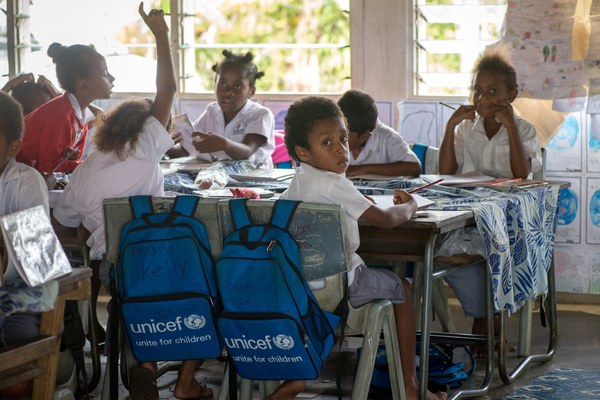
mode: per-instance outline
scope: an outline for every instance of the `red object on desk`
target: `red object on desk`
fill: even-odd
[[[443,179],[439,179],[439,180],[432,182],[424,186],[420,187],[408,192],[410,194],[416,193],[417,192],[421,190],[429,187],[435,184],[437,184],[443,181]]]

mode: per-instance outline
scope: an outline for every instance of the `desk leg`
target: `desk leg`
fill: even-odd
[[[419,380],[419,399],[423,400],[427,398],[427,388],[429,356],[430,334],[430,324],[431,302],[432,295],[431,291],[432,285],[433,261],[434,244],[438,234],[431,232],[428,237],[425,248],[424,261],[422,271],[422,288],[423,297],[421,321],[421,330]]]
[[[556,349],[558,334],[556,306],[555,278],[554,263],[554,254],[547,274],[548,280],[548,294],[545,302],[546,306],[546,313],[550,329],[549,336],[549,344],[547,352],[544,354],[531,355],[525,358],[513,371],[510,375],[506,371],[506,346],[505,342],[506,336],[506,311],[500,312],[499,325],[498,365],[500,376],[504,383],[512,385],[530,362],[542,362],[549,361],[553,356]]]

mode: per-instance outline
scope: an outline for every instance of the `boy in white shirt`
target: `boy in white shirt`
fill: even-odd
[[[337,102],[348,122],[348,142],[350,153],[350,164],[346,172],[346,177],[368,174],[388,175],[393,177],[402,176],[418,176],[421,172],[421,165],[418,158],[403,139],[401,135],[378,119],[378,112],[375,100],[367,93],[357,90],[347,90]]]
[[[0,92],[0,216],[27,209],[41,204],[49,216],[49,209],[47,188],[41,174],[32,168],[24,164],[16,162],[14,158],[18,153],[21,146],[23,134],[23,116],[21,106],[8,94]],[[0,314],[0,348],[7,346],[15,342],[39,335],[40,323],[40,314],[31,312],[18,312],[7,316]],[[32,379],[0,390],[0,398],[21,398],[32,392]],[[6,283],[19,278],[15,267],[10,265],[12,261],[8,259],[7,273],[4,277]],[[0,263],[1,267],[5,263]]]
[[[356,308],[375,299],[389,299],[394,305],[396,325],[401,353],[401,363],[407,400],[418,399],[418,381],[416,375],[415,357],[416,351],[415,318],[410,283],[388,270],[368,268],[356,252],[360,243],[357,219],[365,219],[382,228],[390,228],[408,221],[417,209],[416,201],[405,191],[397,190],[394,195],[395,206],[383,208],[374,204],[360,193],[345,176],[350,157],[346,121],[339,107],[331,100],[321,97],[312,96],[296,101],[289,109],[285,118],[285,144],[291,158],[301,163],[288,189],[282,194],[281,198],[321,203],[342,205],[345,211],[352,258],[352,269],[348,273],[348,294],[350,304]],[[304,389],[305,381],[288,380],[267,400],[291,400]],[[443,392],[433,393],[428,392],[428,400],[446,400],[447,394]]]

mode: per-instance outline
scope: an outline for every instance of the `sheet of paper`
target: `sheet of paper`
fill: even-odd
[[[494,180],[495,178],[486,175],[482,173],[477,171],[473,171],[465,174],[449,175],[425,174],[420,176],[425,182],[434,182],[440,179],[444,180],[439,184],[449,186],[469,184],[490,181]]]
[[[396,205],[393,202],[393,195],[368,195],[375,201],[377,206],[384,207],[391,207]],[[428,199],[415,193],[410,195],[417,201],[417,206],[419,210],[424,209],[431,206],[436,204],[436,202]]]
[[[350,177],[347,179],[354,180],[375,181],[381,181],[400,180],[404,180],[405,178],[401,176],[394,176],[375,174],[365,174],[363,175],[359,175]]]
[[[193,134],[195,131],[191,122],[186,114],[182,114],[173,118],[174,127],[173,132],[177,132],[181,133],[182,140],[181,144],[184,149],[192,156],[196,157],[200,155],[200,154],[195,148],[193,144],[194,141]]]

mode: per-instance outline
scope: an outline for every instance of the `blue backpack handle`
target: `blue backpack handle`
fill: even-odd
[[[196,209],[198,205],[199,197],[194,195],[180,195],[175,198],[173,210],[174,211],[186,216],[192,217],[195,213]]]
[[[129,201],[134,219],[138,219],[142,217],[142,215],[147,214],[154,214],[153,206],[151,200],[151,196],[140,195],[138,196],[130,196]]]
[[[287,230],[290,223],[294,215],[296,209],[302,201],[297,201],[285,199],[281,199],[276,201],[274,207],[271,218],[271,224],[280,228]]]
[[[239,230],[243,227],[251,225],[249,214],[246,203],[248,199],[246,198],[236,198],[229,200],[229,204],[234,224],[235,230]]]

